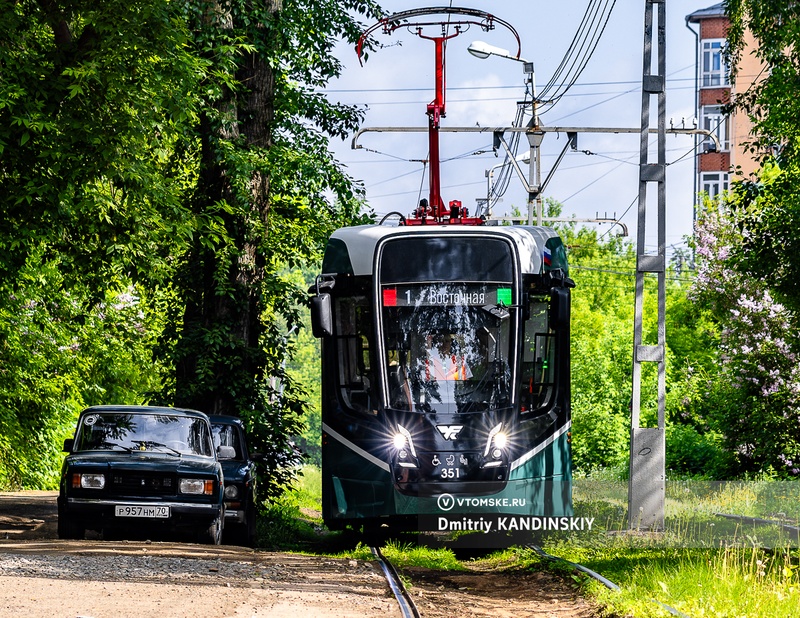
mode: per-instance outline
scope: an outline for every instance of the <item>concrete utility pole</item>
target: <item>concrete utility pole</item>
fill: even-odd
[[[645,10],[638,211],[637,236],[637,259],[634,328],[629,491],[628,500],[628,529],[662,530],[664,526],[665,479],[665,313],[666,249],[665,220],[666,204],[665,117],[666,113],[665,78],[666,0],[645,0]],[[640,427],[640,410],[642,367],[644,363],[657,363],[658,399],[657,427]],[[657,274],[658,304],[657,343],[649,346],[643,342],[643,314],[645,278],[647,274]],[[657,254],[652,256],[645,252],[648,183],[657,183]],[[649,162],[650,105],[652,96],[657,98],[657,162]],[[657,73],[652,73],[654,4],[657,8]]]

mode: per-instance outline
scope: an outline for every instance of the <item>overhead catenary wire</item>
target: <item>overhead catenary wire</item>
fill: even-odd
[[[604,31],[617,0],[593,0],[587,7],[582,20],[565,56],[556,70],[541,90],[535,94],[541,104],[551,107],[556,104],[577,81],[593,54]]]

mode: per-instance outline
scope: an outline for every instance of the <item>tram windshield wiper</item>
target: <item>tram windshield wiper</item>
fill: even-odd
[[[507,319],[510,317],[510,313],[506,305],[498,304],[496,305],[486,305],[481,307],[481,309],[502,321]]]

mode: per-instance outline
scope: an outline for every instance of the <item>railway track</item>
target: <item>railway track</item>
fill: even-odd
[[[420,618],[420,614],[413,600],[407,590],[393,565],[387,560],[378,547],[372,546],[371,551],[380,565],[388,584],[400,607],[403,618]]]
[[[564,564],[591,577],[611,590],[620,590],[619,586],[601,575],[584,566],[547,553],[537,545],[531,544],[526,546],[533,550],[541,557],[546,560],[559,563]],[[654,599],[650,600],[669,613],[680,618],[690,618],[689,616],[672,607]]]

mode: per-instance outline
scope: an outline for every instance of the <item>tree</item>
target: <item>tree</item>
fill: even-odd
[[[64,274],[103,289],[105,280],[123,272],[151,280],[164,278],[165,262],[180,252],[178,246],[190,233],[192,223],[182,202],[193,175],[189,162],[175,145],[196,114],[196,91],[202,74],[200,61],[187,52],[188,30],[174,19],[175,3],[164,0],[139,0],[96,3],[85,0],[20,0],[4,3],[0,16],[0,185],[3,215],[0,219],[0,277],[8,281],[42,243],[61,258]]]
[[[734,83],[738,59],[745,53],[754,54],[763,64],[763,70],[754,84],[737,96],[731,107],[749,115],[755,125],[751,151],[762,159],[762,167],[755,178],[745,179],[735,185],[732,205],[737,211],[736,220],[744,232],[736,257],[740,270],[762,280],[795,310],[800,308],[800,213],[800,123],[800,100],[797,96],[797,85],[800,81],[800,10],[795,2],[747,0],[728,0],[725,7],[732,23],[728,33],[728,52]],[[749,30],[755,39],[755,49],[748,49],[745,34]]]
[[[60,294],[80,288],[89,307],[103,300],[107,290],[139,285],[154,292],[146,297],[160,313],[164,336],[151,348],[158,360],[174,367],[156,401],[244,416],[258,447],[269,454],[267,481],[277,485],[288,478],[277,471],[305,402],[283,367],[287,333],[298,322],[297,309],[305,300],[304,291],[279,275],[284,268],[318,257],[328,231],[342,224],[361,221],[362,202],[357,187],[328,152],[326,139],[352,131],[360,117],[358,110],[329,102],[320,90],[342,67],[331,53],[336,40],[355,41],[362,29],[354,15],[377,17],[378,9],[371,1],[245,0],[140,0],[98,3],[87,0],[20,0],[4,3],[0,18],[0,185],[3,215],[0,219],[0,280],[8,290],[16,290],[31,255],[46,255],[57,270]],[[284,385],[279,393],[269,387],[275,378]]]
[[[722,326],[719,343],[721,372],[712,376],[705,375],[700,386],[704,394],[699,406],[700,417],[723,436],[725,445],[738,463],[738,472],[757,472],[770,469],[789,477],[800,475],[800,363],[800,340],[796,314],[775,299],[767,284],[741,271],[735,256],[741,249],[744,235],[740,230],[737,219],[741,211],[708,201],[697,227],[696,243],[700,266],[692,292],[693,300],[708,307]]]
[[[174,398],[177,403],[210,412],[233,414],[245,417],[257,447],[272,455],[265,460],[269,478],[276,486],[286,479],[286,457],[292,453],[289,439],[300,432],[299,418],[305,406],[299,389],[285,370],[286,338],[300,324],[296,308],[304,302],[305,292],[280,276],[280,270],[318,256],[328,234],[340,224],[356,222],[362,203],[352,183],[327,151],[326,135],[342,136],[355,129],[360,116],[356,109],[331,103],[316,90],[342,70],[331,54],[337,35],[354,44],[362,29],[349,11],[377,14],[373,3],[292,0],[264,2],[196,2],[189,18],[196,52],[214,63],[217,73],[208,75],[208,90],[195,131],[200,150],[199,181],[191,201],[195,217],[210,224],[196,235],[175,281],[187,304],[175,336],[174,361],[177,370]],[[326,199],[326,192],[332,192],[336,201]]]
[[[61,444],[73,429],[78,410],[85,405],[111,402],[142,403],[160,389],[164,368],[151,354],[164,323],[164,308],[175,302],[168,283],[171,269],[194,225],[182,203],[194,176],[189,155],[176,144],[196,113],[194,100],[203,65],[187,52],[187,29],[174,19],[174,3],[164,1],[92,2],[77,0],[18,0],[0,5],[0,368],[0,483],[14,487],[52,487],[58,478]]]

